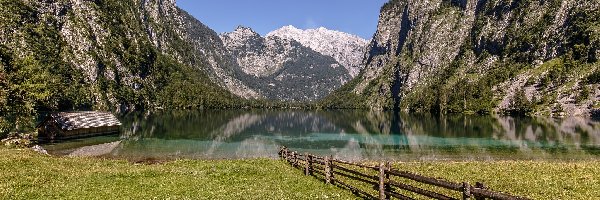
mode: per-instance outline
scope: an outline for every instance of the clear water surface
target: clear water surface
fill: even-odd
[[[205,110],[203,111],[175,111],[146,115],[138,113],[120,117],[123,124],[121,135],[105,136],[73,140],[43,145],[51,154],[75,156],[94,156],[134,160],[175,159],[183,158],[194,159],[210,159],[275,158],[279,147],[283,145],[295,150],[320,155],[332,155],[337,158],[354,161],[363,160],[389,160],[402,161],[449,160],[454,161],[477,160],[595,160],[600,158],[600,121],[584,118],[568,118],[562,119],[491,116],[452,115],[436,116],[432,115],[348,110],[324,111],[272,110]]]

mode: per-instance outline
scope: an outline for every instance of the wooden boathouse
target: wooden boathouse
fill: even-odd
[[[36,127],[38,130],[38,138],[44,140],[67,139],[114,134],[119,133],[121,123],[112,113],[92,111],[86,111],[84,112],[63,112],[53,113],[49,115],[40,123]]]

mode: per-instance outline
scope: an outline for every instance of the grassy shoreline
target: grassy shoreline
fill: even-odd
[[[468,182],[472,184],[476,182],[483,182],[490,188],[495,191],[506,192],[514,195],[523,196],[534,199],[589,199],[592,197],[600,197],[600,161],[495,161],[491,162],[454,162],[396,163],[392,167],[433,177],[439,177],[450,181],[459,182]]]
[[[291,167],[283,161],[264,159],[238,160],[180,160],[150,165],[144,164],[136,164],[125,161],[93,158],[70,158],[47,156],[28,150],[0,148],[0,199],[169,199],[222,199],[227,198],[256,199],[350,199],[357,198],[348,191],[324,183],[313,177],[303,175],[301,171]],[[600,161],[576,161],[572,162],[540,161],[496,161],[494,162],[419,162],[395,163],[394,168],[458,182],[467,181],[472,183],[479,181],[486,183],[491,189],[537,199],[587,199],[600,196]]]
[[[0,199],[228,199],[232,198],[249,199],[344,199],[355,198],[350,192],[332,186],[303,175],[300,171],[295,170],[282,161],[265,159],[243,160],[220,160],[216,161],[190,160],[179,160],[158,164],[137,164],[121,160],[111,160],[95,158],[71,158],[50,156],[39,154],[30,150],[7,149],[0,146],[0,195]]]

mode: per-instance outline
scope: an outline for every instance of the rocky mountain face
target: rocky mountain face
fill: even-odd
[[[355,77],[363,67],[362,62],[365,51],[368,44],[368,41],[357,36],[342,32],[331,30],[321,27],[317,29],[312,29],[302,30],[290,25],[291,26],[285,26],[267,34],[267,37],[276,36],[284,39],[288,39],[297,41],[303,45],[312,49],[324,55],[332,57],[339,63],[347,69],[352,77]]]
[[[600,2],[591,0],[581,1],[569,0],[533,1],[509,0],[392,0],[382,8],[376,34],[370,43],[364,62],[366,68],[349,84],[324,101],[324,105],[341,105],[345,107],[370,107],[376,109],[396,109],[418,111],[482,113],[503,112],[549,115],[588,115],[598,112],[600,99],[599,79],[600,75]],[[338,102],[334,99],[353,99],[351,103]]]
[[[302,101],[315,100],[323,97],[347,82],[351,77],[346,69],[332,57],[324,55],[309,48],[294,40],[281,38],[277,36],[262,37],[250,28],[240,26],[234,32],[222,34],[221,38],[225,47],[237,61],[241,70],[234,76],[267,99]]]
[[[146,24],[146,29],[153,44],[166,54],[171,55],[181,62],[191,66],[203,67],[206,72],[213,82],[239,96],[243,97],[256,98],[260,97],[256,91],[254,91],[234,77],[234,72],[237,68],[237,64],[234,59],[223,46],[222,42],[217,33],[175,5],[175,0],[162,1],[144,0],[142,5],[143,13],[141,17]]]

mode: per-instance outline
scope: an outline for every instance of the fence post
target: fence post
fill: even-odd
[[[298,166],[297,152],[293,152],[293,166],[296,167]]]
[[[484,183],[478,182],[476,182],[475,187],[481,189],[487,189]],[[475,200],[485,200],[485,197],[483,197],[475,195]]]
[[[387,183],[385,185],[385,190],[389,192],[393,191],[392,190],[391,184]],[[388,161],[386,161],[386,170],[391,171],[392,169],[391,163]],[[390,179],[390,174],[388,173],[385,174],[386,181],[389,181]],[[389,196],[385,197],[388,199],[391,199],[391,197]]]
[[[331,171],[330,158],[329,156],[325,156],[325,177],[326,183],[331,183]]]
[[[310,164],[310,161],[311,163],[310,158],[308,153],[305,153],[305,175],[309,175],[309,170],[310,172],[309,168]]]
[[[309,174],[311,175],[315,174],[312,172],[314,171],[313,162],[314,156],[309,154],[310,161],[309,164]]]
[[[463,200],[469,200],[471,196],[470,187],[469,183],[465,182],[463,182]]]
[[[334,170],[335,166],[333,165],[334,157],[333,155],[330,155],[330,161],[329,159],[330,165],[329,163],[330,169],[330,179],[332,180],[330,180],[333,185],[335,182],[335,172]]]
[[[379,163],[379,199],[384,200],[386,199],[385,190],[385,180],[386,176],[385,171],[386,165],[383,163]]]

